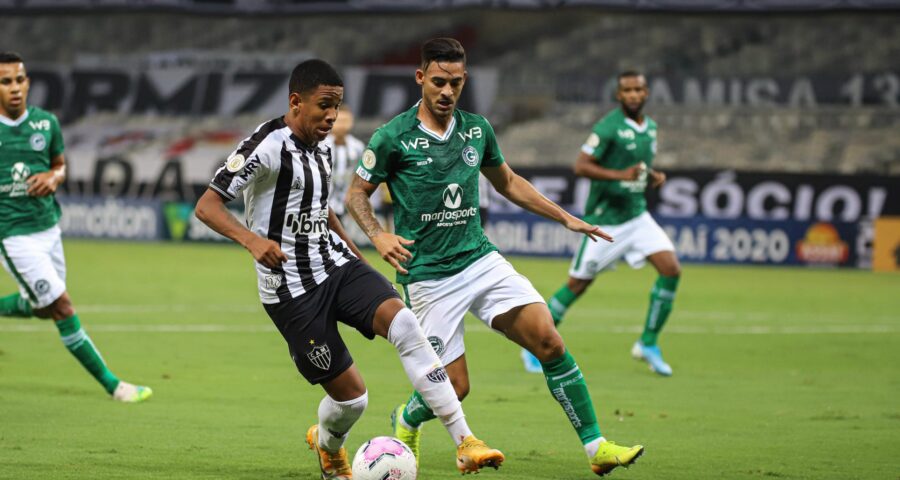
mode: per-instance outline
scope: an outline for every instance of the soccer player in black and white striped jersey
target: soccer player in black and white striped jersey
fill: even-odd
[[[350,479],[353,473],[343,445],[350,428],[361,416],[368,402],[366,386],[336,327],[337,320],[351,326],[370,339],[377,335],[387,338],[396,348],[409,379],[440,418],[457,445],[457,467],[464,472],[477,471],[484,466],[499,466],[505,457],[473,436],[445,369],[423,333],[415,315],[407,309],[390,282],[368,265],[347,235],[329,204],[333,167],[330,149],[320,145],[334,125],[343,97],[343,83],[337,72],[323,60],[309,60],[294,67],[289,84],[289,112],[263,124],[239,145],[220,168],[196,208],[197,217],[219,233],[244,246],[255,258],[261,302],[287,343],[295,366],[310,383],[322,385],[326,393],[318,408],[319,423],[308,428],[307,442],[319,455],[323,478]],[[224,203],[243,193],[246,209],[246,227],[229,213]]]

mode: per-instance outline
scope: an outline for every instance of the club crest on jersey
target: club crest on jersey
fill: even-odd
[[[11,169],[11,176],[14,182],[24,182],[30,175],[30,168],[22,162],[16,162]]]
[[[462,152],[462,157],[465,163],[470,166],[477,166],[479,159],[479,155],[477,151],[474,147],[470,145],[464,148]]]
[[[367,169],[372,169],[376,164],[376,157],[374,151],[368,148],[364,153],[362,160],[362,165]]]
[[[31,147],[34,151],[43,151],[46,146],[46,138],[41,133],[35,133],[30,136],[29,142]]]
[[[599,136],[595,133],[592,132],[586,141],[586,145],[587,145],[592,148],[596,148],[600,144],[600,140]]]
[[[331,364],[331,354],[330,349],[327,344],[316,346],[315,347],[314,340],[309,341],[313,345],[313,349],[309,352],[307,354],[308,359],[317,367],[322,370],[328,370]]]
[[[463,190],[458,184],[454,183],[446,187],[442,195],[444,205],[446,208],[455,209],[460,207],[463,195]]]
[[[229,172],[233,173],[237,172],[243,168],[246,162],[244,155],[240,154],[235,154],[228,159],[226,163],[226,168]]]

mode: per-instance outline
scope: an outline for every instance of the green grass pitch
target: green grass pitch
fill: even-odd
[[[560,330],[588,380],[604,435],[622,444],[644,443],[647,452],[632,469],[614,471],[612,479],[899,478],[900,469],[900,275],[828,269],[780,269],[686,265],[675,308],[660,343],[676,374],[660,379],[628,356],[642,324],[654,272],[624,268],[603,276],[572,310]],[[322,390],[308,385],[295,371],[283,341],[258,303],[250,255],[234,246],[115,243],[68,241],[69,290],[87,330],[114,371],[125,380],[152,385],[156,395],[147,404],[125,405],[112,402],[65,350],[51,324],[39,320],[0,319],[0,479],[318,479],[316,460],[302,439],[313,422]],[[517,347],[470,318],[466,338],[473,391],[464,404],[472,428],[508,456],[502,469],[482,472],[484,479],[576,479],[593,477],[576,436],[547,390],[542,377],[523,372]],[[351,455],[364,439],[389,433],[389,412],[411,389],[387,341],[368,341],[346,328],[344,334],[370,389],[370,406],[347,441]],[[430,422],[425,431],[420,479],[457,479],[452,443],[438,422]],[[545,295],[552,293],[566,277],[567,261],[513,258],[514,265]],[[10,277],[0,277],[0,293],[11,293],[15,287]]]

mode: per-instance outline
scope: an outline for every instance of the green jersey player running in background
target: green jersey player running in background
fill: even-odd
[[[556,330],[546,304],[528,280],[516,272],[485,236],[479,217],[479,172],[483,173],[497,191],[522,208],[558,222],[594,241],[598,238],[611,239],[601,229],[576,218],[545,197],[505,163],[490,123],[480,116],[455,108],[467,78],[464,49],[455,39],[441,38],[425,42],[416,80],[424,92],[421,101],[377,130],[371,139],[347,195],[347,207],[380,253],[398,272],[397,279],[404,287],[407,301],[444,364],[460,400],[470,391],[463,337],[466,311],[539,357],[549,390],[560,404],[584,446],[593,471],[602,475],[621,465],[630,465],[643,451],[643,446],[621,447],[602,438],[585,379]],[[394,411],[394,433],[418,454],[421,423],[436,417],[417,391],[406,402]],[[396,234],[385,232],[374,217],[369,198],[381,182],[386,182],[393,199]]]
[[[0,256],[3,266],[19,285],[19,292],[0,298],[0,316],[52,318],[64,345],[116,401],[139,402],[151,397],[151,388],[122,382],[108,369],[101,355],[80,324],[65,285],[66,271],[60,229],[57,225],[61,212],[54,193],[65,177],[64,147],[59,122],[53,114],[26,104],[29,83],[22,57],[12,52],[0,52]]]
[[[573,259],[567,283],[560,288],[548,302],[554,321],[558,325],[569,307],[584,293],[597,274],[611,267],[622,257],[634,268],[641,268],[648,259],[660,275],[651,292],[643,333],[632,349],[632,356],[647,362],[651,370],[663,376],[670,376],[673,370],[663,359],[657,343],[658,336],[671,312],[681,270],[672,242],[647,211],[645,193],[648,181],[653,188],[665,183],[665,175],[650,168],[657,150],[657,127],[654,121],[643,114],[642,110],[649,93],[645,77],[636,71],[626,71],[618,76],[616,96],[621,105],[597,122],[581,150],[574,168],[576,175],[591,179],[590,193],[585,206],[584,219],[616,237],[615,244],[597,244],[583,241]],[[523,350],[526,370],[540,372],[537,360]]]

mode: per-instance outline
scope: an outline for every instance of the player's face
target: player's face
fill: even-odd
[[[426,70],[416,69],[416,82],[423,87],[423,103],[432,115],[438,119],[448,119],[452,116],[466,80],[467,76],[464,63],[460,62],[434,62],[428,64]]]
[[[616,96],[626,113],[631,116],[635,116],[639,115],[648,97],[649,93],[644,76],[640,76],[626,77],[620,78]]]
[[[25,68],[23,63],[19,62],[17,63],[0,63],[0,114],[8,118],[16,119],[24,112],[26,105],[26,100],[29,88],[29,80],[26,74]]]
[[[297,94],[291,94],[291,107],[296,113],[296,125],[299,131],[300,139],[307,143],[312,144],[324,140],[332,129],[338,115],[338,111],[341,105],[343,96],[343,87],[320,85],[314,90],[301,95]]]

